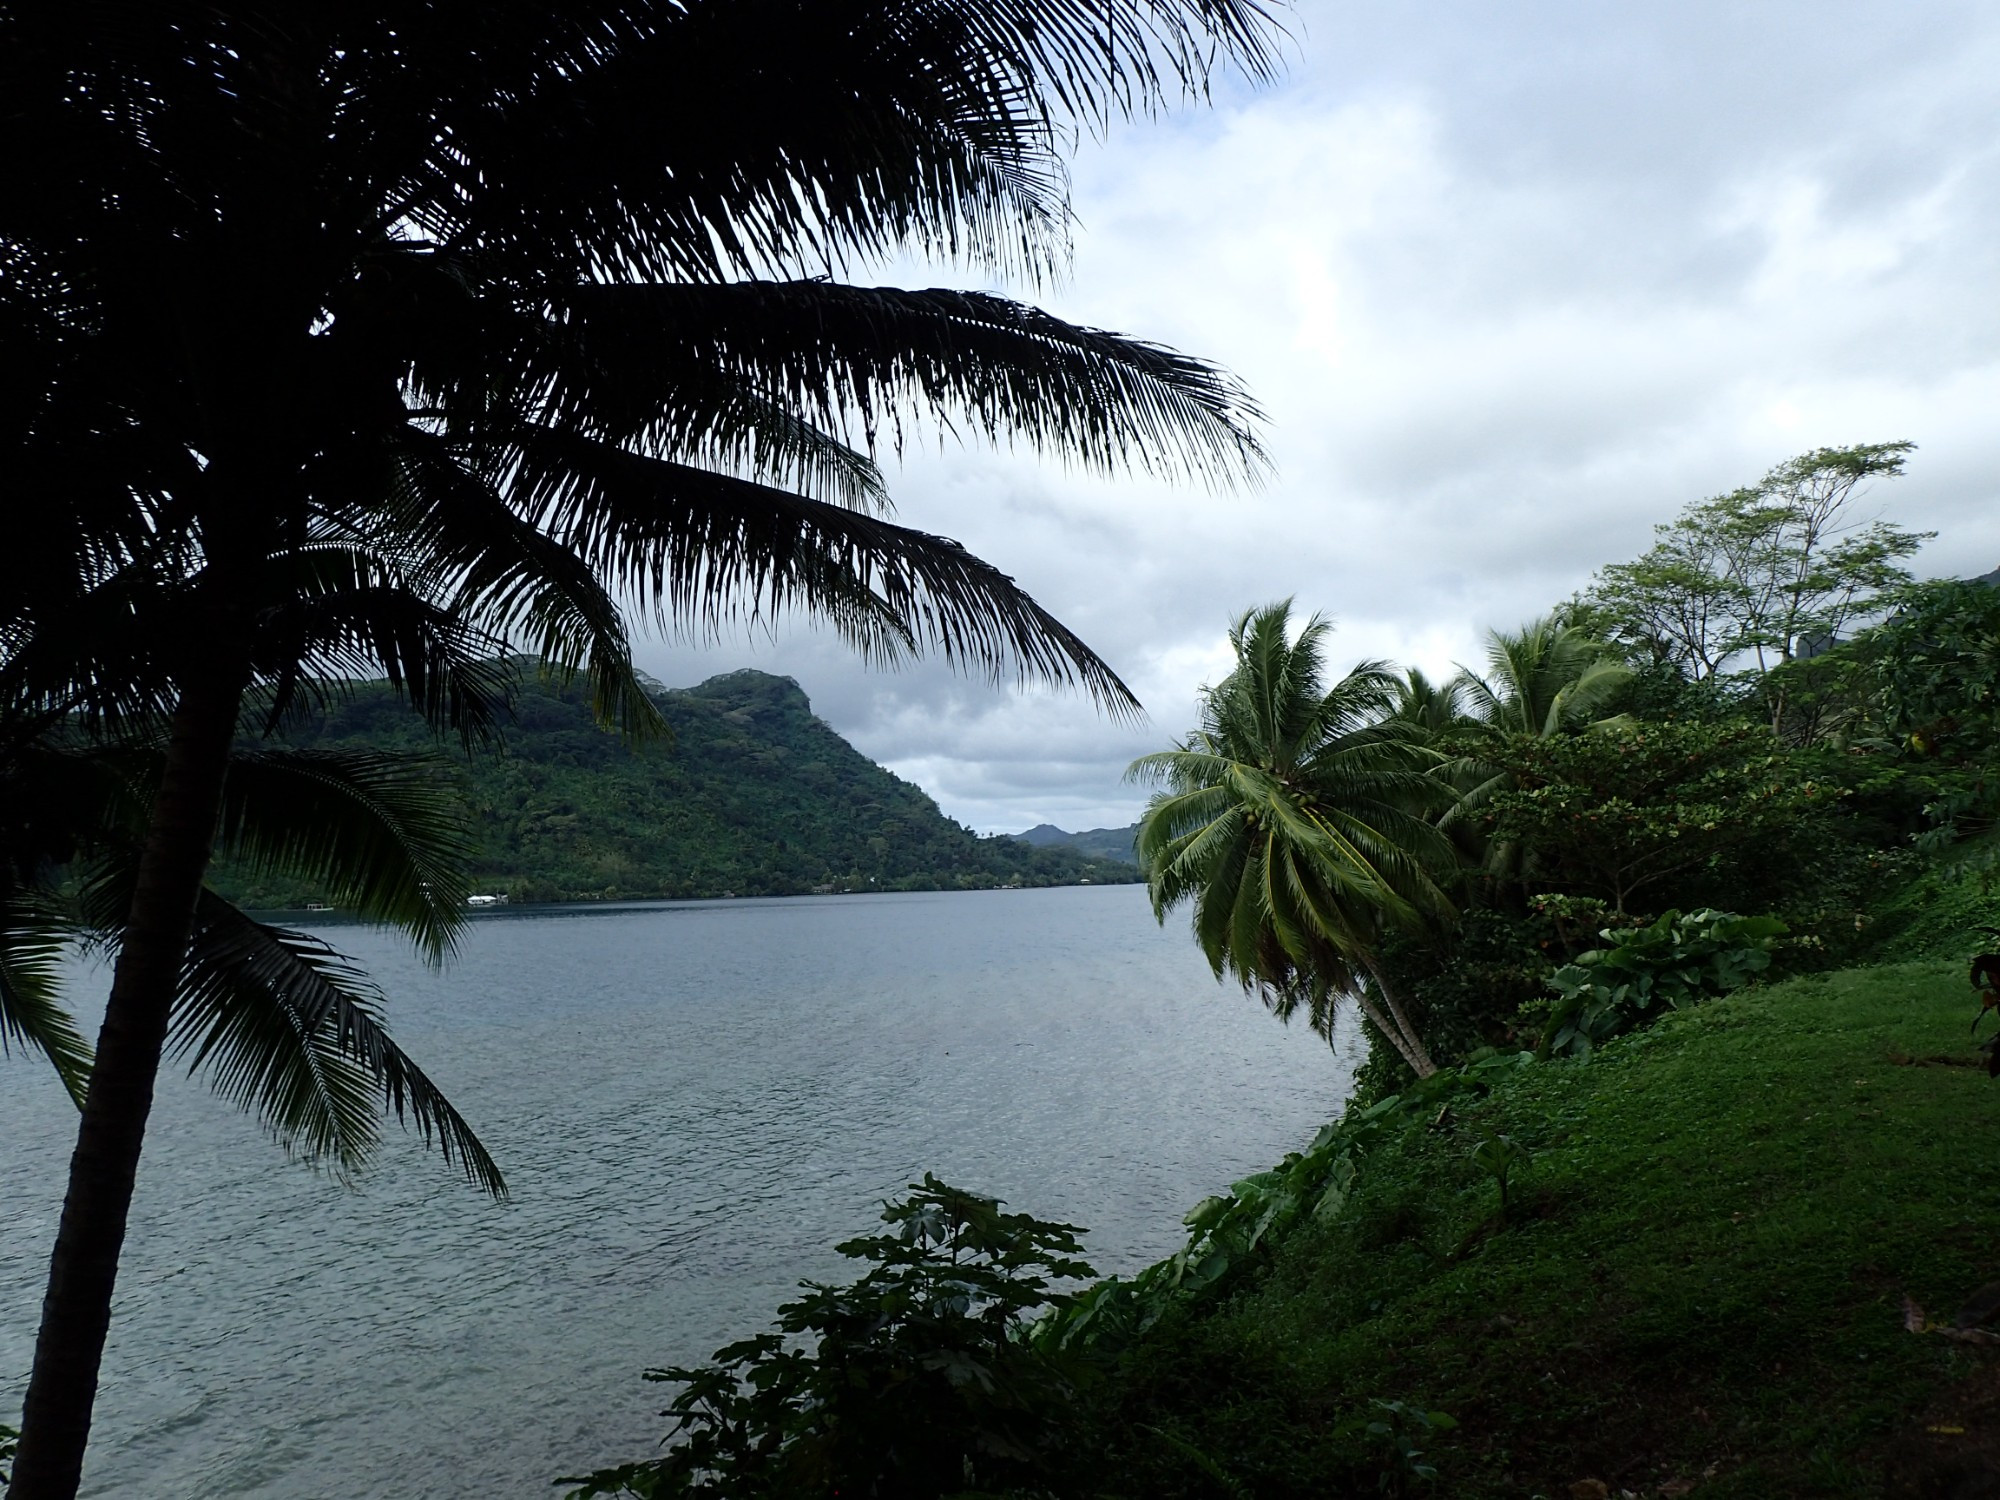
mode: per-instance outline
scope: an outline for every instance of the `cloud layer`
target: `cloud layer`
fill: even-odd
[[[1223,670],[1225,623],[1247,606],[1288,595],[1339,620],[1335,651],[1442,668],[1476,658],[1483,630],[1516,624],[1583,586],[1596,566],[1634,555],[1685,502],[1750,481],[1782,458],[1818,445],[1913,438],[1911,471],[1869,501],[1902,524],[1941,533],[1919,562],[1932,575],[1979,573],[1999,564],[2000,144],[1990,80],[2000,72],[2000,14],[1978,5],[1870,5],[1308,4],[1294,12],[1295,64],[1281,85],[1087,144],[1074,165],[1080,231],[1072,280],[1035,298],[1068,318],[1165,341],[1232,367],[1267,408],[1277,478],[1251,495],[1091,478],[1016,454],[933,446],[911,454],[891,479],[904,522],[951,535],[1014,575],[1112,661],[1152,711],[1139,730],[1109,724],[1078,699],[959,680],[935,668],[871,674],[810,629],[699,650],[655,642],[641,663],[676,684],[744,664],[796,676],[833,726],[980,830],[1126,823],[1144,797],[1120,778],[1125,763],[1187,727],[1197,687]],[[882,280],[948,280],[902,267]]]

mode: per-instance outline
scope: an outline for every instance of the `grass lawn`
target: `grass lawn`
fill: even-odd
[[[1169,1320],[1135,1354],[1117,1425],[1118,1491],[1149,1496],[1321,1497],[1388,1492],[1456,1497],[2000,1495],[2000,1351],[1905,1329],[1905,1295],[1944,1323],[2000,1272],[2000,1093],[1966,1039],[1975,1007],[1961,964],[1925,963],[1830,973],[1741,994],[1677,1016],[1582,1063],[1538,1066],[1369,1157],[1351,1206],[1336,1224],[1295,1232],[1258,1277],[1208,1309]],[[1497,1131],[1533,1150],[1502,1224],[1494,1180],[1470,1162],[1471,1147]],[[1446,1412],[1458,1425],[1431,1433],[1414,1412]],[[1405,1402],[1414,1414],[1399,1417],[1374,1402]],[[1398,1457],[1398,1437],[1425,1457]]]

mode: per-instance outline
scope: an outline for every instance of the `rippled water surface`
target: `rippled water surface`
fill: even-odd
[[[1345,1096],[1350,1063],[1211,980],[1180,919],[1157,928],[1138,886],[527,910],[475,917],[459,960],[441,975],[423,969],[391,938],[351,926],[325,932],[386,982],[397,1036],[453,1097],[503,1164],[514,1198],[492,1204],[392,1127],[378,1165],[352,1190],[289,1162],[254,1126],[178,1075],[164,1080],[138,1188],[85,1488],[93,1496],[548,1497],[554,1476],[648,1451],[664,1392],[638,1380],[644,1366],[694,1359],[760,1326],[800,1277],[842,1274],[832,1243],[868,1229],[881,1200],[927,1170],[1036,1214],[1081,1222],[1100,1270],[1132,1269],[1175,1248],[1180,1214],[1206,1194],[1300,1145]],[[75,1120],[44,1064],[0,1058],[0,1413],[18,1409]]]

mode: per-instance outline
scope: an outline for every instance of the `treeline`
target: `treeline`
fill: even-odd
[[[1067,847],[1035,848],[1007,838],[982,838],[943,815],[928,795],[865,758],[813,713],[806,696],[792,680],[749,670],[729,673],[682,692],[660,688],[653,694],[672,732],[670,741],[632,743],[598,725],[583,691],[541,679],[530,662],[517,663],[511,715],[496,744],[468,756],[444,753],[386,684],[352,684],[286,737],[300,747],[429,755],[462,795],[474,851],[469,868],[475,890],[523,901],[786,895],[831,891],[971,889],[1133,881],[1137,874],[1127,862],[1089,857]],[[324,898],[300,881],[258,879],[224,866],[217,886],[246,904],[289,908]]]
[[[1303,1013],[1324,1030],[1351,996],[1381,1042],[1364,1078],[1364,1097],[1489,1047],[1583,1050],[1658,1013],[1674,972],[1743,977],[1768,961],[1799,968],[1922,943],[1935,928],[1912,890],[1945,852],[1990,829],[1996,800],[1986,769],[2000,729],[2000,592],[1983,581],[1917,583],[1906,564],[1928,536],[1855,516],[1868,483],[1901,475],[1909,443],[1818,450],[1778,466],[1756,484],[1689,506],[1639,559],[1603,567],[1584,591],[1519,629],[1490,635],[1486,662],[1443,682],[1371,665],[1332,680],[1324,624],[1297,631],[1283,605],[1247,614],[1235,630],[1236,670],[1204,695],[1200,727],[1176,747],[1138,763],[1159,782],[1139,842],[1159,897],[1192,906],[1196,934],[1213,963],[1284,1014]]]

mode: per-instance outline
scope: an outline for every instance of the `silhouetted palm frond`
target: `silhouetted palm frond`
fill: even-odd
[[[382,1105],[416,1128],[471,1180],[498,1198],[506,1195],[505,1179],[475,1132],[433,1082],[391,1040],[380,1019],[384,998],[361,971],[319,938],[258,922],[210,892],[203,897],[174,1015],[171,1046],[224,1097],[259,1115],[281,1140],[310,1159],[329,1159],[343,1172],[361,1167],[375,1149]]]

